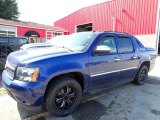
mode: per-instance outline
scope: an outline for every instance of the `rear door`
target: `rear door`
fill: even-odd
[[[125,36],[126,35],[122,36],[117,36],[118,40],[118,52],[121,57],[120,64],[120,70],[121,68],[120,77],[120,81],[129,81],[133,80],[134,77],[137,71],[139,63],[139,56],[138,58],[136,51],[135,53],[136,49],[135,51],[134,47],[135,49],[132,38],[129,36]]]
[[[9,48],[12,50],[10,51],[15,51],[19,50],[18,39],[15,37],[10,37],[9,40]]]

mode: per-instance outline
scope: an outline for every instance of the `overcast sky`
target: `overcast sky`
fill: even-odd
[[[64,17],[69,14],[83,7],[99,3],[106,1],[108,0],[17,0],[20,13],[21,13],[19,19],[19,20],[28,21],[44,24],[53,25],[53,22],[59,19]]]

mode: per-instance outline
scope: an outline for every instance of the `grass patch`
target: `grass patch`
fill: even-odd
[[[1,88],[0,91],[0,96],[8,94],[7,93],[7,91],[3,88]]]

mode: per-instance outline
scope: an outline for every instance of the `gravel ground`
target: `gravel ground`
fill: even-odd
[[[43,113],[35,113],[27,111],[22,108],[11,98],[7,95],[0,96],[0,115],[2,120],[15,120],[24,119],[29,118],[27,119],[42,120],[95,120],[147,120],[160,120],[160,93],[160,75],[158,71],[160,64],[160,57],[158,57],[155,69],[149,73],[149,77],[147,82],[142,86],[140,86],[130,83],[120,86],[110,90],[106,90],[103,88],[90,91],[83,96],[83,102],[74,113],[68,116],[64,117],[58,117],[52,116],[45,112]]]

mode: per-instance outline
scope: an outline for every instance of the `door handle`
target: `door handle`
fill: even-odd
[[[133,59],[137,59],[139,57],[135,56],[130,57]]]
[[[117,62],[121,60],[120,58],[115,58],[114,61]]]

